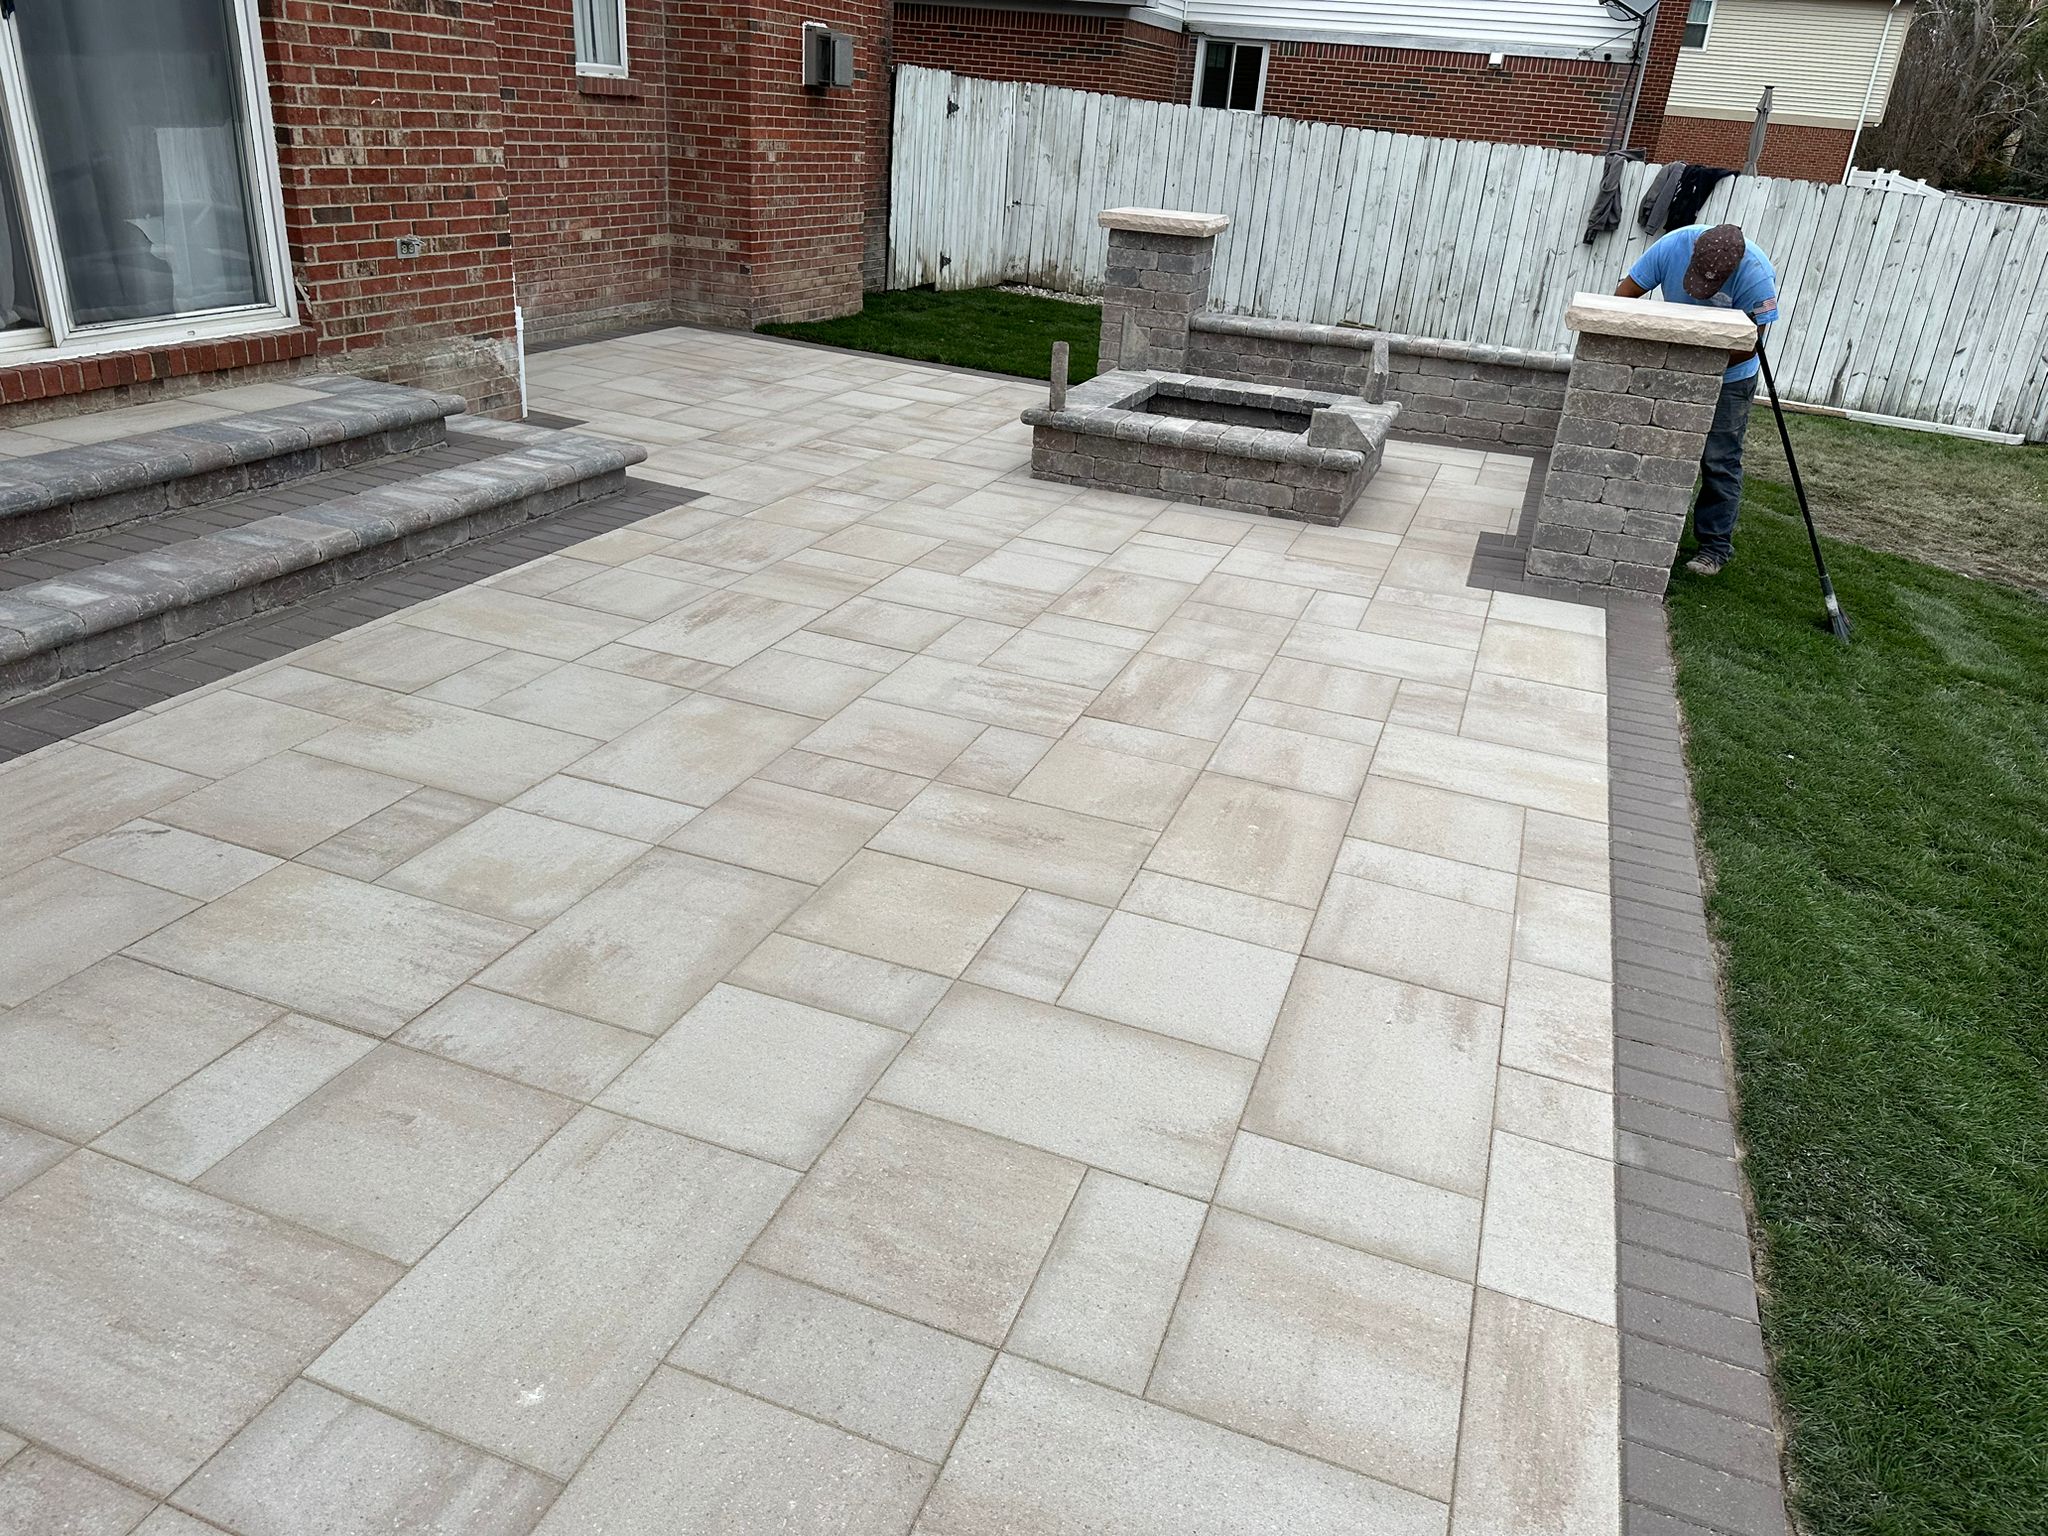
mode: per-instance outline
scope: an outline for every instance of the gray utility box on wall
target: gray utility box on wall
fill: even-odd
[[[805,23],[802,29],[802,83],[805,88],[820,89],[851,87],[854,79],[853,40],[849,34],[834,31],[820,23]]]

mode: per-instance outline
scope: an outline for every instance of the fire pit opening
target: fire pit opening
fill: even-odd
[[[1285,405],[1265,406],[1221,400],[1183,393],[1169,384],[1161,384],[1140,407],[1145,413],[1189,420],[1213,422],[1295,434],[1306,434],[1312,418],[1309,411],[1288,409]]]

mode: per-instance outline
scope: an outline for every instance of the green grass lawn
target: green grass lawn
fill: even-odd
[[[1820,629],[1813,569],[1793,503],[1766,455],[1755,455],[1736,563],[1713,582],[1678,576],[1669,603],[1713,889],[1711,900],[1740,1072],[1740,1124],[1764,1232],[1765,1325],[1789,1417],[1795,1505],[1812,1536],[2034,1536],[2048,1530],[2048,604],[2016,591],[1848,545],[1829,546],[1830,565],[1857,632],[1846,650]],[[2040,470],[2041,454],[1794,417],[1794,445],[1830,491],[1852,477],[1874,503],[1887,499],[1885,473],[1944,540],[1949,560],[1981,567],[2011,551],[1970,547],[1982,487]],[[1760,414],[1751,443],[1773,430]]]
[[[861,313],[818,322],[761,325],[763,333],[853,349],[1046,380],[1053,342],[1066,339],[1071,349],[1069,379],[1076,384],[1096,375],[1101,307],[991,289],[944,292],[923,289],[866,294]]]

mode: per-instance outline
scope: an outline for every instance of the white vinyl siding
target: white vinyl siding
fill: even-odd
[[[1174,3],[1153,2],[1159,9],[1180,15],[1190,29],[1209,34],[1281,39],[1306,37],[1387,46],[1434,48],[1450,51],[1626,57],[1634,41],[1635,25],[1596,0],[1178,0]]]
[[[1748,117],[1767,86],[1775,87],[1774,121],[1853,129],[1867,89],[1888,12],[1893,19],[1871,108],[1871,122],[1880,120],[1913,15],[1912,4],[1901,4],[1894,13],[1886,0],[1717,0],[1705,48],[1680,52],[1667,111],[1676,116]]]

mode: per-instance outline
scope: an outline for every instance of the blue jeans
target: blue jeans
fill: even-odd
[[[1723,381],[1710,432],[1704,447],[1701,466],[1702,483],[1693,510],[1694,533],[1701,552],[1727,561],[1733,556],[1733,534],[1737,524],[1743,478],[1743,453],[1746,430],[1758,376]]]

